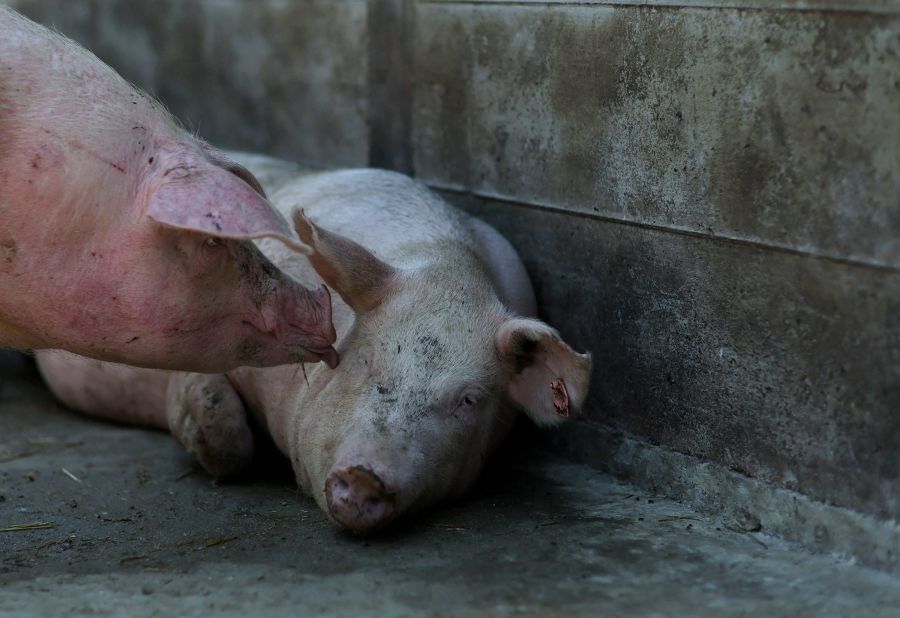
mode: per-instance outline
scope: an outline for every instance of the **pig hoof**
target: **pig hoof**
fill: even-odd
[[[254,440],[252,431],[247,422],[247,415],[244,405],[239,396],[224,375],[186,374],[172,380],[169,386],[167,408],[170,431],[194,458],[213,476],[218,479],[233,477],[244,471],[252,462],[254,450]]]
[[[371,531],[386,524],[392,516],[395,510],[394,497],[387,489],[381,479],[367,468],[360,466],[353,466],[332,470],[326,482],[326,499],[330,513],[337,522],[354,532],[363,533]]]

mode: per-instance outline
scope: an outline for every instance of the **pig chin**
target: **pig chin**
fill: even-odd
[[[239,335],[233,340],[237,342],[233,352],[240,365],[251,366],[270,366],[308,362],[323,362],[332,369],[338,365],[339,357],[336,351],[323,337],[315,336],[308,337],[301,343],[292,342],[287,343],[280,339],[277,333],[264,331],[248,319],[242,322]]]

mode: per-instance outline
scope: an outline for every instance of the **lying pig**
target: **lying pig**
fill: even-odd
[[[265,366],[321,359],[336,364],[329,292],[322,288],[309,291],[278,270],[248,239],[277,236],[299,251],[310,250],[296,239],[284,218],[268,204],[262,188],[248,170],[179,128],[170,116],[86,50],[8,9],[0,6],[0,346],[23,349],[62,348],[95,358],[146,366],[199,371],[224,371],[240,365]]]
[[[455,209],[412,179],[388,171],[358,170],[316,174],[284,173],[282,163],[247,155],[242,161],[260,177],[273,179],[268,186],[274,204],[285,214],[291,213],[300,240],[314,250],[307,259],[268,239],[259,244],[277,265],[309,286],[322,280],[341,295],[333,307],[342,362],[335,371],[293,365],[266,369],[241,368],[221,376],[142,370],[55,353],[39,354],[39,365],[50,387],[69,406],[97,415],[169,429],[212,474],[222,477],[237,473],[249,463],[255,446],[247,418],[252,414],[293,464],[297,481],[338,523],[355,532],[369,532],[407,513],[459,494],[474,481],[487,455],[511,425],[515,405],[539,425],[554,425],[576,414],[586,394],[591,356],[574,352],[551,327],[535,319],[533,293],[525,271],[512,247],[491,227]]]

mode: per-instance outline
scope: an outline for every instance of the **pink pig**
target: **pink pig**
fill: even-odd
[[[576,415],[587,393],[591,356],[574,352],[551,327],[533,317],[534,297],[526,272],[511,246],[491,227],[457,210],[409,178],[387,171],[357,170],[308,175],[287,172],[281,162],[245,155],[242,161],[267,183],[274,203],[284,214],[292,213],[300,240],[314,249],[308,259],[266,238],[259,246],[276,264],[310,286],[322,280],[341,295],[333,307],[342,363],[333,371],[296,365],[264,369],[242,368],[218,376],[133,369],[56,353],[39,354],[39,366],[52,389],[66,403],[91,414],[168,428],[213,475],[228,477],[248,465],[255,447],[246,417],[252,414],[271,435],[280,451],[290,458],[298,482],[338,523],[355,532],[374,531],[399,517],[460,494],[475,480],[488,453],[501,441],[518,408],[540,425],[555,425]]]
[[[329,294],[322,286],[311,292],[280,271],[248,240],[266,236],[279,238],[301,252],[311,250],[297,241],[284,218],[271,207],[255,177],[243,167],[181,129],[168,114],[82,47],[0,6],[0,345],[22,349],[61,348],[96,358],[145,366],[201,371],[224,371],[240,365],[267,366],[322,358],[333,367],[337,360]]]

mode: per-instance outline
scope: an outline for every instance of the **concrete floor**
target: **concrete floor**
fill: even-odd
[[[262,616],[273,615],[516,616],[900,616],[900,579],[832,558],[806,554],[765,535],[745,531],[753,522],[714,521],[585,468],[543,453],[519,437],[468,499],[419,518],[405,528],[375,539],[357,539],[336,529],[310,500],[298,494],[288,471],[276,464],[241,483],[223,486],[197,471],[168,435],[96,422],[61,410],[29,371],[12,376],[9,363],[0,385],[0,528],[46,521],[47,528],[0,532],[0,616],[126,615],[131,616]]]

